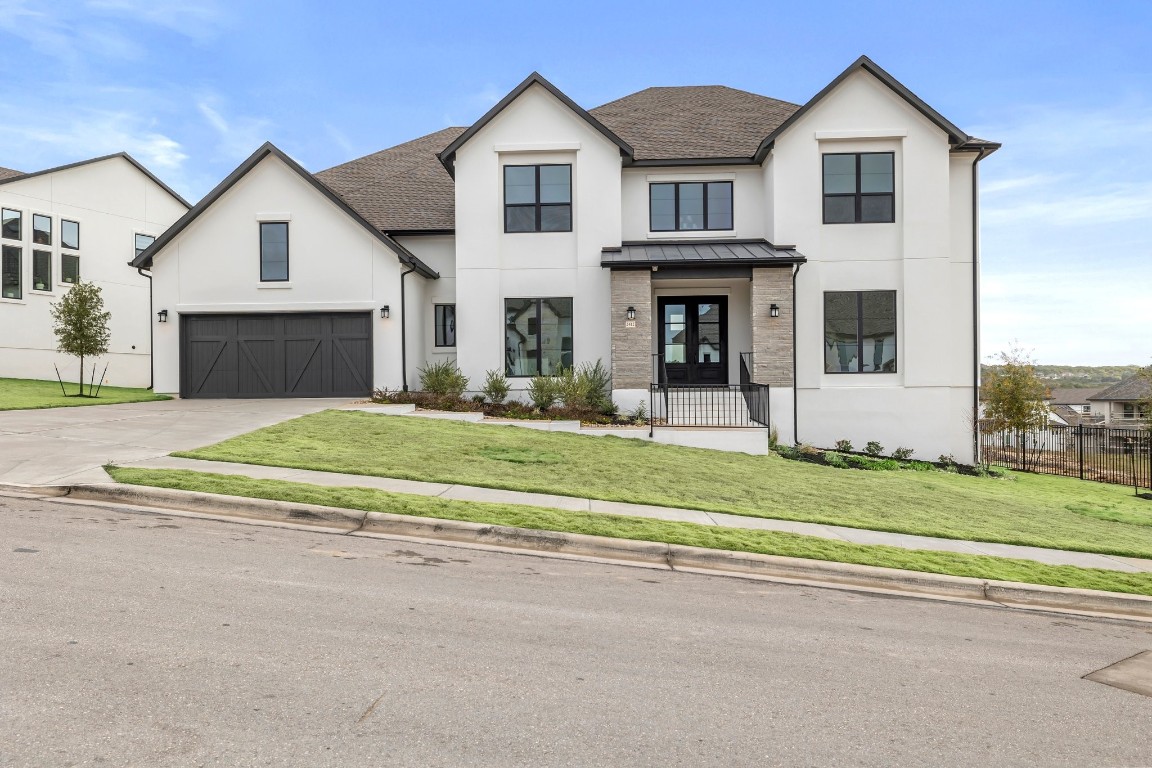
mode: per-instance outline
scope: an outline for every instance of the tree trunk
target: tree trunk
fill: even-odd
[[[83,383],[84,361],[84,357],[82,354],[80,357],[80,370],[79,387],[79,391],[78,395],[83,397]]]

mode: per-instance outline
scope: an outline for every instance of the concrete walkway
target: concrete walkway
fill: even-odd
[[[876,531],[839,526],[761,518],[702,511],[468,486],[225,462],[207,461],[164,456],[124,462],[120,466],[162,469],[180,469],[246,476],[259,479],[274,479],[328,486],[348,486],[456,500],[526,505],[572,511],[622,515],[757,530],[780,531],[867,545],[884,545],[915,550],[930,550],[1024,559],[1055,565],[1069,565],[1127,572],[1152,572],[1151,560],[993,543],[977,542]]]

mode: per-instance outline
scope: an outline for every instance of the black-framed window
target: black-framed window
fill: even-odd
[[[505,298],[505,375],[512,377],[558,374],[562,368],[570,368],[573,364],[573,300],[570,296],[549,298]]]
[[[61,253],[61,283],[74,284],[80,281],[80,258],[78,254],[72,253]]]
[[[79,251],[80,245],[80,227],[79,223],[71,220],[61,219],[61,247]]]
[[[52,264],[53,260],[52,251],[34,250],[32,262],[32,289],[39,291],[50,291],[53,289],[52,278]]]
[[[571,164],[547,164],[543,165],[504,165],[505,232],[567,232],[572,230]]]
[[[456,327],[455,312],[456,308],[454,304],[436,304],[434,307],[435,347],[456,347]]]
[[[2,237],[6,239],[18,240],[22,240],[22,211],[4,208],[2,211]]]
[[[261,282],[280,281],[287,281],[289,277],[289,257],[288,222],[260,222],[260,278]]]
[[[0,251],[0,296],[6,299],[22,299],[22,248],[15,246],[4,245]]]
[[[890,152],[872,153],[835,153],[823,155],[823,220],[824,224],[845,223],[894,223],[894,153]]]
[[[650,231],[733,230],[733,182],[696,182],[650,183]]]
[[[139,257],[144,250],[145,250],[155,241],[156,237],[151,235],[136,233],[134,236],[134,242],[135,256]]]
[[[52,245],[52,220],[50,216],[38,214],[33,214],[32,218],[33,228],[33,243],[39,245]]]
[[[825,348],[825,373],[894,373],[897,369],[896,344],[896,291],[881,290],[877,291],[830,291],[824,293]]]

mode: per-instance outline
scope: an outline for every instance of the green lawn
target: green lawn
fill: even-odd
[[[168,396],[156,394],[148,389],[113,387],[106,386],[99,389],[99,396],[95,398],[75,396],[80,386],[74,382],[64,382],[68,396],[62,394],[59,382],[35,380],[0,378],[0,410],[11,410],[100,405],[163,400],[172,399]],[[85,393],[89,388],[85,384]]]
[[[114,480],[125,483],[380,512],[465,521],[704,547],[708,548],[867,565],[997,580],[1152,595],[1152,574],[1133,574],[1068,566],[1052,566],[1030,561],[985,556],[862,545],[786,533],[724,528],[623,516],[570,512],[527,506],[455,501],[351,487],[323,487],[301,483],[179,470],[156,470],[107,467]]]
[[[1152,502],[1134,497],[1130,488],[1048,476],[1019,474],[1010,479],[979,478],[936,472],[842,470],[787,460],[665,445],[630,439],[545,432],[512,427],[379,415],[353,411],[323,411],[176,456],[482,486],[850,526],[878,530],[1152,558]]]

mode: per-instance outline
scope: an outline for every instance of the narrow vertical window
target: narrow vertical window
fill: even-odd
[[[840,223],[894,223],[894,154],[890,152],[880,153],[840,153],[823,155],[823,220],[825,224]]]
[[[74,284],[80,281],[80,259],[78,254],[70,253],[61,253],[61,283]]]
[[[134,237],[135,256],[138,258],[144,250],[145,250],[156,240],[155,236],[137,233]]]
[[[32,275],[32,289],[39,291],[50,291],[53,289],[52,278],[52,254],[50,251],[34,250],[32,266],[33,270]]]
[[[571,165],[552,165],[504,166],[505,232],[561,232],[572,231]]]
[[[0,295],[7,299],[22,299],[22,251],[20,247],[4,245],[0,254]]]
[[[37,214],[33,214],[33,242],[38,245],[52,245],[52,218],[48,216]]]
[[[76,250],[80,249],[80,227],[78,222],[62,219],[61,222],[61,247]]]
[[[260,227],[260,267],[261,281],[288,281],[289,275],[288,222],[261,222]]]
[[[825,340],[824,347],[825,373],[896,373],[896,291],[832,291],[824,293]]]
[[[22,239],[22,211],[4,208],[2,212],[2,237],[5,239],[17,240],[18,241]]]
[[[435,347],[456,347],[456,341],[455,304],[438,304],[434,306],[435,322]]]

